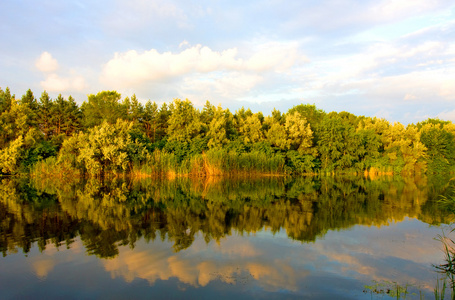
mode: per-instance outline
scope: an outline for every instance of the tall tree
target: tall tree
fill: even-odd
[[[428,123],[423,125],[420,131],[420,140],[426,148],[427,152],[428,167],[431,172],[446,172],[452,170],[455,164],[455,137],[453,133],[447,130],[445,124],[440,124]]]
[[[156,138],[158,126],[158,106],[154,101],[153,103],[149,100],[148,100],[145,106],[144,110],[143,119],[143,123],[144,129],[146,136],[154,142],[156,141]]]
[[[277,119],[278,118],[272,117],[267,117],[265,121],[266,124],[268,129],[266,133],[267,140],[272,146],[280,148],[281,150],[285,150],[288,149],[288,138],[286,130],[284,124],[281,123],[281,117]]]
[[[291,150],[297,150],[301,154],[308,154],[312,151],[310,149],[313,145],[313,133],[310,127],[305,118],[301,116],[297,111],[291,114],[287,114],[285,118],[285,126],[286,132],[288,139],[287,144],[287,148]]]
[[[20,160],[22,159],[24,150],[23,151],[24,141],[23,136],[19,136],[18,138],[11,142],[8,146],[0,150],[0,173],[7,174],[14,174],[17,170],[19,166]]]
[[[131,101],[130,111],[129,115],[129,119],[136,125],[140,125],[143,121],[144,115],[144,108],[142,104],[140,103],[135,94],[133,94],[130,101]]]
[[[64,125],[66,117],[66,102],[64,98],[63,98],[61,94],[59,94],[56,100],[55,100],[52,113],[53,117],[53,128],[56,135],[58,135],[62,134],[65,130],[65,125]]]
[[[208,142],[207,146],[210,148],[220,148],[228,144],[230,140],[230,136],[232,132],[232,128],[233,116],[228,109],[223,110],[220,104],[213,112],[213,116],[209,124],[207,134]]]
[[[53,104],[54,104],[52,100],[46,91],[43,91],[43,92],[40,98],[38,111],[39,123],[39,127],[45,135],[45,139],[48,140],[52,134],[52,130],[53,108]]]
[[[0,114],[11,109],[12,100],[13,98],[8,87],[7,86],[4,92],[0,87]]]
[[[170,107],[165,103],[163,103],[160,108],[158,112],[158,121],[157,125],[156,134],[154,132],[154,141],[159,141],[163,140],[166,136],[168,131],[169,124],[172,112],[171,111]]]
[[[175,99],[170,107],[171,114],[169,120],[169,125],[167,129],[168,141],[175,141],[183,143],[190,143],[192,139],[199,135],[201,132],[202,127],[202,123],[199,118],[199,114],[197,110],[193,107],[192,103],[187,99],[183,101],[179,99]]]
[[[318,139],[317,143],[319,152],[320,154],[321,166],[324,171],[328,171],[355,170],[365,150],[362,146],[362,140],[360,135],[356,132],[354,127],[337,114],[333,113],[325,116],[319,126]]]
[[[307,104],[300,104],[288,110],[287,114],[291,114],[295,112],[299,112],[300,116],[306,119],[310,126],[313,132],[317,132],[319,124],[322,122],[323,118],[326,113],[322,110],[317,108],[313,103],[313,105]]]
[[[3,92],[0,88],[0,149],[4,148],[6,145],[16,137],[15,122],[16,117],[12,109],[13,104],[17,107],[15,97],[11,95],[9,88],[7,87]]]
[[[72,96],[69,96],[67,101],[65,113],[66,116],[65,121],[65,132],[67,136],[71,135],[76,132],[78,132],[81,128],[82,117],[82,113],[76,102]]]
[[[264,140],[264,134],[261,119],[263,120],[263,115],[257,113],[253,114],[250,109],[246,110],[242,107],[234,116],[235,126],[239,133],[239,137],[245,145],[251,144],[250,145]]]
[[[213,119],[215,116],[215,111],[216,109],[214,105],[213,105],[208,101],[206,101],[206,102],[201,113],[201,114],[200,118],[205,127],[209,124],[210,124]],[[208,129],[209,128],[204,128],[205,133]]]
[[[120,118],[125,117],[124,113],[124,106],[120,103],[121,95],[115,91],[103,91],[96,94],[97,95],[90,94],[87,101],[82,104],[81,109],[83,113],[83,124],[85,128],[89,128],[94,126],[99,125],[104,121],[106,121],[111,124],[113,124]]]
[[[90,174],[103,176],[107,171],[123,171],[127,170],[129,161],[128,158],[128,145],[132,143],[129,132],[134,124],[120,119],[114,124],[110,124],[105,120],[102,125],[90,129],[88,133],[76,136],[72,139],[77,139],[78,149],[77,161],[83,165]]]
[[[22,97],[17,108],[16,122],[18,133],[24,135],[33,127],[38,127],[38,103],[31,90],[29,89]]]

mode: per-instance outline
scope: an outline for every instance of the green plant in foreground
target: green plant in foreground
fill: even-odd
[[[451,291],[451,298],[455,300],[455,295],[454,291],[455,287],[455,244],[454,240],[448,237],[443,231],[441,235],[439,235],[435,238],[438,242],[439,240],[443,246],[444,258],[444,263],[434,266],[437,270],[445,276],[442,280],[438,279],[434,291],[435,299],[444,299],[446,291],[447,285],[447,280],[450,285]],[[453,189],[451,195],[447,196],[441,196],[440,200],[438,201],[441,207],[450,212],[455,213],[455,194]],[[453,229],[449,231],[452,233],[455,229]],[[442,286],[440,286],[440,281],[442,281]]]
[[[442,235],[438,235],[436,239],[437,240],[441,242],[443,246],[443,250],[445,255],[444,259],[445,263],[435,266],[438,270],[444,273],[448,276],[451,281],[452,285],[454,283],[455,267],[455,249],[453,245],[455,244],[455,243],[452,239],[447,237],[443,231]],[[452,233],[455,229],[452,229],[451,231]]]
[[[443,264],[435,265],[436,269],[445,276],[442,280],[438,280],[434,289],[435,299],[444,299],[446,291],[447,285],[447,280],[450,285],[451,291],[451,299],[455,299],[455,291],[454,293],[455,285],[455,254],[454,241],[446,236],[443,231],[442,235],[438,235],[436,239],[442,243],[443,247],[443,251],[445,255],[444,262]],[[442,285],[441,287],[439,281],[442,281]],[[453,229],[449,232],[453,232],[455,229]]]
[[[441,279],[441,281],[438,277],[434,291],[434,295],[436,300],[443,300],[445,297],[445,292],[447,287],[447,283],[445,278]],[[440,281],[442,282],[442,286],[440,286]]]
[[[373,281],[374,285],[365,285],[364,293],[370,292],[371,295],[375,294],[380,295],[386,295],[392,298],[401,299],[405,299],[409,295],[417,295],[414,293],[409,294],[408,287],[412,285],[407,284],[403,286],[395,282],[384,281],[382,282]]]

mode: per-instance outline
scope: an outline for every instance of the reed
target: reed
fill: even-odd
[[[50,157],[43,160],[41,160],[32,165],[30,169],[30,174],[32,177],[45,178],[50,178],[48,177],[64,179],[65,178],[77,178],[82,176],[82,172],[72,166],[69,162],[65,161],[58,161],[56,157]]]

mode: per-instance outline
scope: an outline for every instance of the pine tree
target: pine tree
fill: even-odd
[[[54,104],[52,100],[46,91],[43,91],[43,92],[40,98],[38,113],[39,121],[39,127],[40,129],[44,134],[46,140],[49,140],[53,133],[52,128],[53,110],[53,106]]]

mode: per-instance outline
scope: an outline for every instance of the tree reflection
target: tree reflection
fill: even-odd
[[[280,177],[263,177],[259,178],[216,178],[202,179],[180,178],[173,180],[138,180],[117,179],[106,181],[94,179],[87,181],[80,180],[72,182],[37,181],[2,179],[0,185],[0,247],[4,256],[20,249],[27,254],[35,242],[42,252],[50,242],[59,248],[64,243],[68,248],[77,236],[81,239],[88,253],[105,258],[116,257],[119,245],[128,245],[133,248],[137,240],[143,238],[148,242],[158,238],[173,242],[175,251],[180,251],[191,246],[197,234],[201,234],[207,243],[213,240],[218,241],[234,232],[241,235],[253,233],[266,229],[275,233],[285,230],[289,238],[305,242],[311,242],[324,235],[330,230],[348,228],[358,224],[372,226],[386,225],[393,221],[402,221],[405,217],[416,218],[431,224],[451,222],[453,214],[442,209],[432,201],[447,192],[448,185],[441,184],[441,179],[389,177],[373,180],[367,178],[301,177],[296,178]]]

